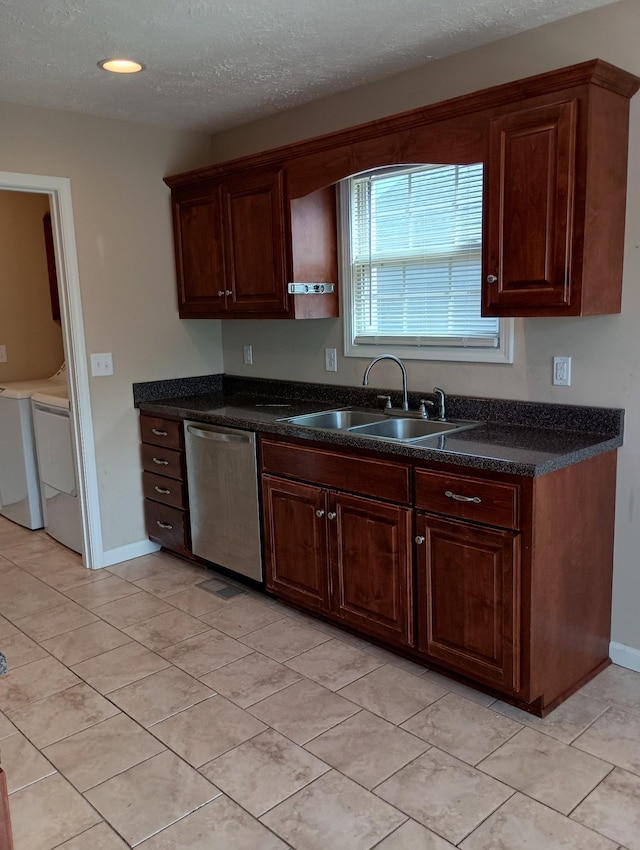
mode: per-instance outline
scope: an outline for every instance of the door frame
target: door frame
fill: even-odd
[[[103,565],[102,531],[98,495],[97,473],[83,317],[70,180],[65,178],[0,171],[0,190],[45,194],[49,196],[61,315],[61,326],[69,381],[70,409],[82,520],[84,549],[83,562],[89,568],[95,569]]]

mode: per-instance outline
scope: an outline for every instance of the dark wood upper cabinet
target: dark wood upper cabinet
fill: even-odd
[[[205,187],[204,197],[192,190],[176,194],[173,200],[174,224],[174,237],[176,258],[179,310],[181,318],[206,318],[224,310],[226,286],[221,221],[220,187]]]
[[[537,97],[516,106],[500,109],[491,120],[485,218],[483,316],[576,316],[619,312],[621,307],[622,267],[627,173],[628,120],[628,97],[595,81],[571,89]]]
[[[640,85],[640,79],[601,60],[592,60],[273,150],[166,178],[173,195],[180,315],[184,318],[313,318],[338,316],[338,295],[291,295],[288,283],[337,283],[336,182],[353,174],[394,164],[483,162],[485,166],[484,247],[482,313],[488,316],[573,316],[620,312],[626,191],[629,101]]]
[[[283,313],[287,311],[285,231],[284,200],[281,171],[238,173],[221,184],[227,271],[226,280],[228,311],[235,313]]]
[[[319,318],[338,316],[335,188],[326,187],[303,198],[291,200],[286,196],[283,171],[279,169],[248,169],[230,173],[217,181],[205,180],[174,189],[172,193],[179,309],[181,318]],[[288,283],[334,283],[335,291],[330,294],[289,294]]]

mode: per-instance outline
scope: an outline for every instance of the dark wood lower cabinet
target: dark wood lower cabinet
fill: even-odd
[[[371,454],[269,438],[261,439],[267,588],[279,597],[480,687],[542,717],[609,664],[616,465],[615,450],[539,476],[529,477],[438,464],[395,462]]]
[[[153,416],[143,413],[140,418],[141,435],[142,439],[141,451],[143,470],[143,481],[145,522],[149,538],[164,548],[183,556],[190,556],[190,528],[184,452],[183,426],[181,421]]]
[[[353,628],[397,645],[413,646],[413,590],[411,552],[411,534],[412,512],[409,508],[345,494],[335,494],[334,501],[335,529],[330,538],[332,589],[332,611],[339,620]]]
[[[403,646],[413,646],[411,534],[411,509],[268,475],[262,478],[266,561],[266,583],[269,590],[293,603],[327,615],[363,633]]]
[[[267,588],[274,593],[292,602],[322,613],[329,612],[329,585],[326,513],[326,493],[321,488],[264,475],[262,482],[263,486],[264,532]]]
[[[520,624],[519,535],[511,531],[480,526],[472,523],[418,513],[416,520],[417,598],[419,634],[418,650],[430,659],[479,682],[504,690],[516,693],[519,688],[519,643]]]

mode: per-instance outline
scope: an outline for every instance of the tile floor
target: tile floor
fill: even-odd
[[[213,576],[161,553],[98,571],[85,571],[78,558],[40,532],[30,533],[0,518],[0,649],[8,658],[9,672],[0,678],[0,753],[9,784],[15,850],[123,850],[279,850],[447,850],[640,850],[640,674],[612,666],[542,721],[249,591],[227,600],[196,586]]]

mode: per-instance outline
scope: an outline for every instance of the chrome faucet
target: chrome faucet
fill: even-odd
[[[402,374],[402,392],[403,394],[402,409],[406,411],[409,409],[408,401],[407,378],[407,373],[406,368],[400,359],[394,355],[390,354],[382,354],[372,360],[366,368],[363,379],[363,386],[367,386],[369,381],[369,375],[372,368],[379,361],[387,359],[397,363],[401,370]]]

